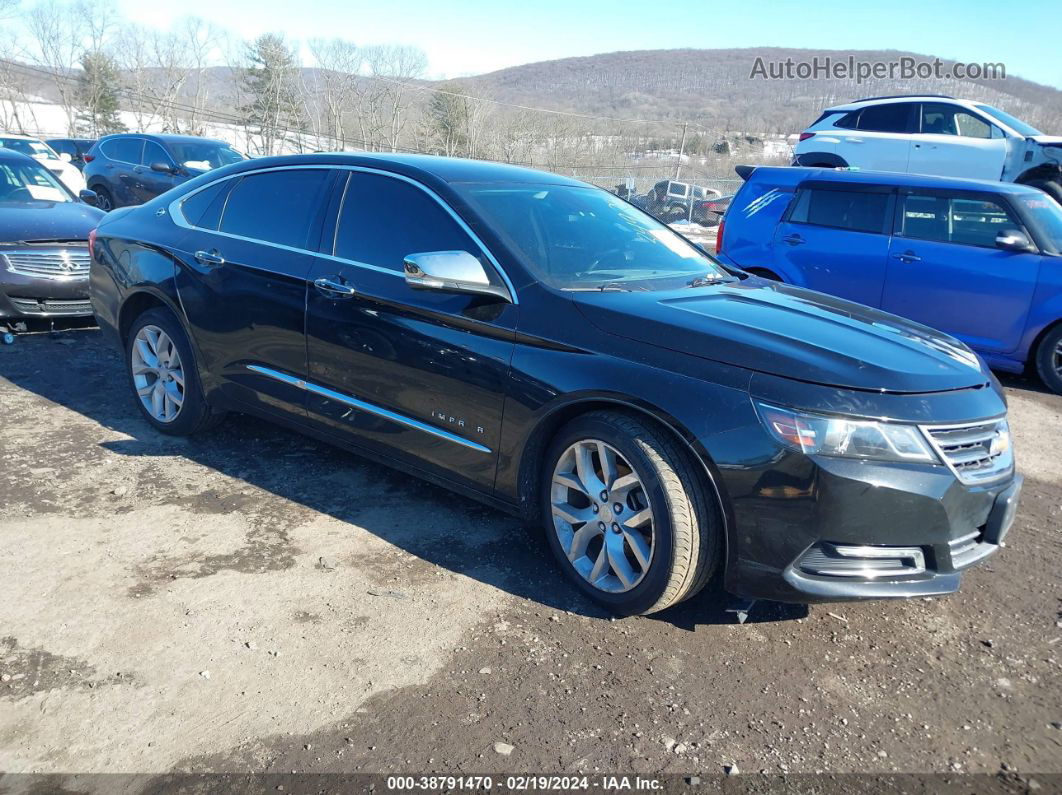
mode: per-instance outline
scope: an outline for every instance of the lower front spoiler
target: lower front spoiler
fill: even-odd
[[[806,576],[790,566],[783,574],[783,580],[793,590],[791,600],[806,603],[885,599],[898,599],[944,595],[958,591],[961,581],[961,572],[938,573],[919,579],[883,581],[857,581],[838,578],[829,579]]]

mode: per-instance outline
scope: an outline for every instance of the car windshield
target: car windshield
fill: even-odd
[[[717,262],[666,226],[621,199],[605,191],[590,187],[520,184],[468,183],[454,185],[520,253],[538,280],[556,288],[574,290],[645,290],[668,289],[685,284],[696,286],[732,278]]]
[[[975,107],[992,116],[1020,134],[1024,136],[1037,136],[1042,134],[1039,130],[1009,114],[995,107],[985,104],[978,104]]]
[[[1034,226],[1038,227],[1040,232],[1052,241],[1056,249],[1062,251],[1062,207],[1053,199],[1045,194],[1039,195],[1026,195],[1018,198],[1025,209]]]
[[[0,147],[6,148],[35,158],[39,160],[53,160],[58,159],[57,154],[48,146],[40,141],[28,139],[0,137]]]
[[[177,163],[187,168],[205,171],[242,161],[246,158],[240,153],[228,145],[205,141],[185,142],[177,142],[169,141],[167,146]]]
[[[74,200],[70,193],[64,188],[48,169],[34,162],[14,162],[4,159],[0,164],[0,203],[26,203],[34,201],[61,202],[70,202]]]

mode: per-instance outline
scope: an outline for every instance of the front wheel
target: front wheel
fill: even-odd
[[[707,491],[689,454],[661,429],[635,416],[611,412],[592,412],[574,420],[561,430],[547,452],[542,488],[543,519],[550,545],[567,577],[587,596],[619,615],[655,613],[697,594],[705,585],[718,563],[721,534],[716,501]]]
[[[1038,346],[1036,353],[1036,367],[1041,379],[1048,388],[1057,394],[1062,394],[1062,323],[1047,333]]]
[[[126,349],[127,370],[138,407],[145,418],[155,429],[170,435],[188,435],[207,429],[219,419],[219,415],[209,406],[202,392],[193,352],[183,329],[175,316],[167,309],[156,307],[147,310],[134,321],[128,335]]]
[[[1038,188],[1049,195],[1062,206],[1062,185],[1059,181],[1048,179],[1039,179],[1033,180],[1027,183],[1029,186]]]

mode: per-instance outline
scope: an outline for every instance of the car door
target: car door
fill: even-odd
[[[856,128],[851,130],[838,130],[837,152],[849,165],[868,169],[906,173],[915,121],[916,103],[884,103],[865,107],[861,110],[856,121]]]
[[[117,207],[140,204],[136,187],[138,180],[135,170],[139,165],[145,139],[133,136],[124,136],[105,142],[104,154],[108,157],[108,162],[104,164],[104,173],[108,186],[112,191]]]
[[[136,177],[134,188],[138,204],[146,202],[152,199],[173,187],[175,183],[173,171],[160,172],[152,169],[152,164],[163,163],[170,169],[174,168],[173,160],[162,146],[153,140],[145,139],[144,145],[139,165],[132,169]]]
[[[890,187],[823,181],[809,181],[801,184],[775,231],[772,246],[780,275],[787,281],[871,306],[879,306],[889,247],[888,233],[893,195]]]
[[[883,309],[952,334],[978,350],[1005,353],[1018,348],[1038,278],[1041,254],[1003,250],[995,246],[995,237],[1001,229],[1014,228],[1028,233],[1008,204],[997,195],[947,191],[913,190],[899,197],[882,304]]]
[[[324,205],[335,171],[321,168],[277,168],[220,181],[187,196],[172,217],[190,228],[178,248],[184,265],[177,272],[178,294],[211,379],[229,399],[305,422],[305,392],[291,382],[306,377],[305,316],[306,284],[319,242]]]
[[[910,171],[914,173],[992,180],[1000,181],[1007,155],[1007,144],[1004,134],[998,127],[958,106],[945,103],[922,103],[920,109],[920,129],[911,148]]]
[[[504,284],[494,262],[463,221],[438,197],[412,181],[382,172],[355,169],[344,172],[345,183],[337,188],[335,235],[315,266],[307,299],[308,409],[317,422],[351,442],[487,491],[493,488],[506,379],[513,348],[518,306],[498,298],[414,289],[404,281],[403,260],[409,254],[439,251],[466,251],[478,257],[495,282]]]

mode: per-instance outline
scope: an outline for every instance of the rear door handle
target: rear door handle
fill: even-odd
[[[217,267],[225,264],[225,259],[215,251],[209,252],[201,250],[194,253],[194,257],[200,264],[211,267]]]
[[[865,139],[854,137],[847,137],[843,140],[850,143],[863,143]]]
[[[907,251],[902,253],[894,254],[892,257],[908,264],[921,261],[921,257],[917,256],[913,251]]]
[[[334,299],[348,299],[353,297],[356,293],[355,288],[349,284],[339,281],[339,276],[333,276],[329,277],[322,277],[314,280],[314,285],[318,291],[327,297]]]
[[[782,238],[782,241],[792,246],[803,244],[806,241],[798,234],[790,234]]]

